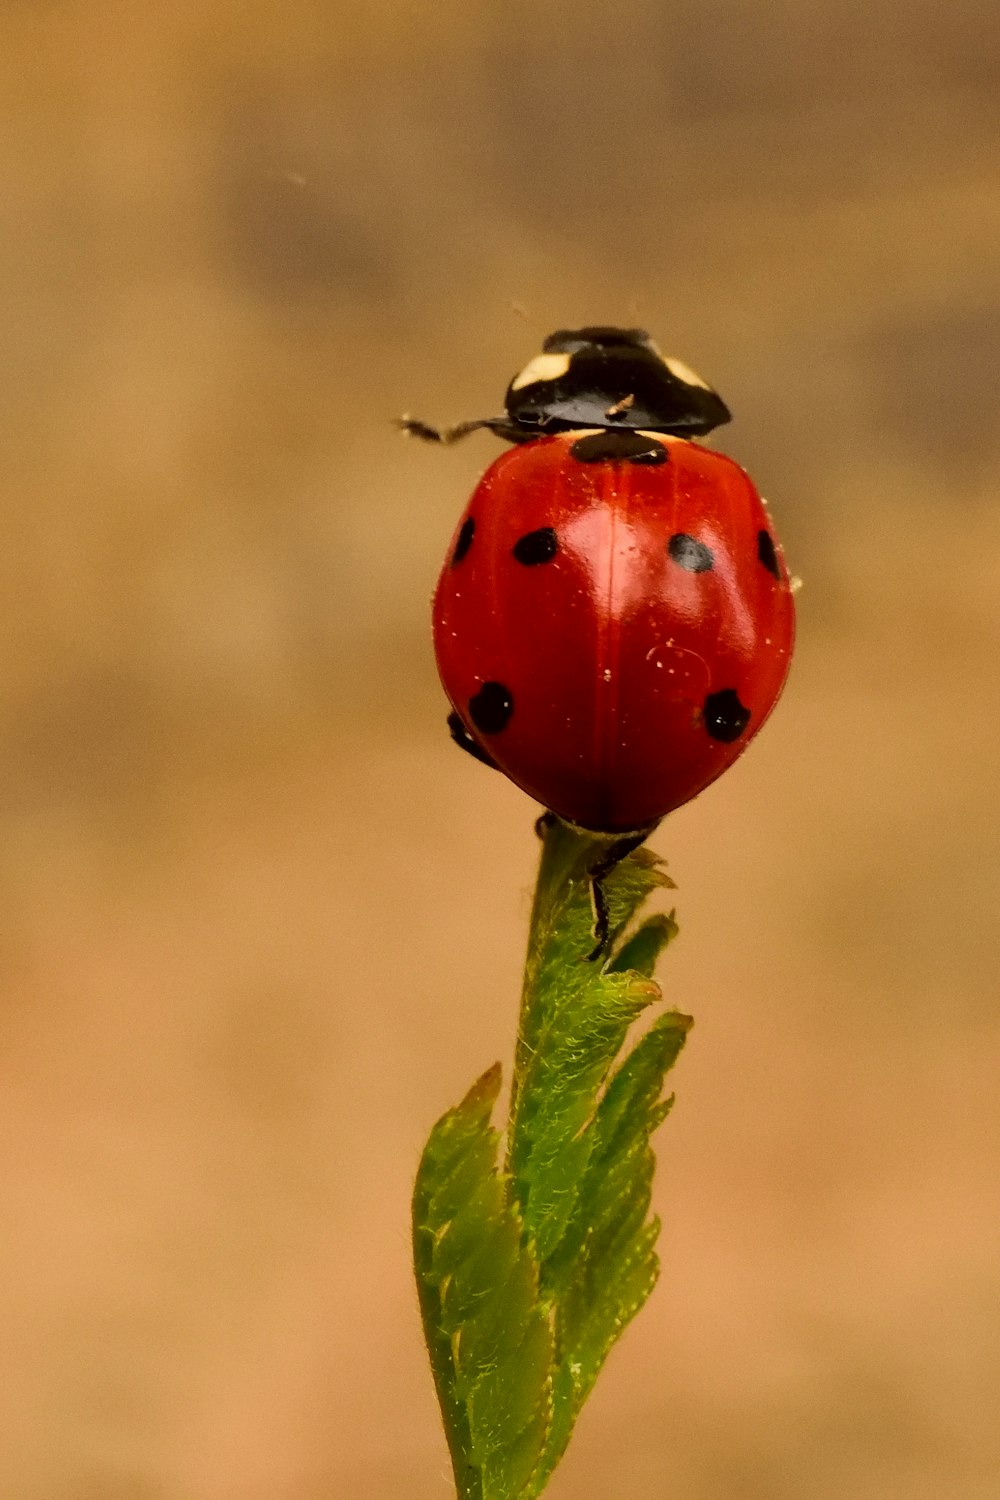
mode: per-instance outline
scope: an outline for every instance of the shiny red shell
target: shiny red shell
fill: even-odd
[[[434,598],[434,641],[439,672],[447,694],[470,734],[512,781],[547,808],[590,831],[640,830],[698,794],[738,758],[774,707],[788,672],[794,637],[793,593],[770,517],[750,479],[733,460],[686,440],[657,434],[668,460],[657,465],[614,458],[585,463],[572,455],[580,433],[569,432],[515,446],[497,459],[482,477],[455,532]]]

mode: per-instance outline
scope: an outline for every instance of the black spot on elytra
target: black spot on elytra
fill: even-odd
[[[672,536],[667,545],[667,550],[671,559],[682,568],[694,572],[703,572],[712,569],[714,561],[713,553],[707,545],[686,533],[677,533]]]
[[[475,531],[475,519],[469,515],[461,526],[451,559],[452,566],[459,564],[467,554],[472,544]]]
[[[706,731],[713,739],[727,743],[735,741],[745,730],[751,718],[751,711],[742,704],[736,691],[730,687],[706,696],[703,712]]]
[[[765,529],[761,529],[758,533],[758,543],[757,550],[759,560],[768,571],[776,578],[780,580],[781,572],[774,541],[770,533]]]
[[[484,734],[495,734],[501,732],[509,722],[514,706],[512,693],[503,683],[488,680],[469,701],[469,714],[476,728]]]
[[[512,554],[517,562],[525,566],[534,566],[552,561],[558,551],[558,542],[555,530],[551,527],[542,527],[524,535],[517,541],[512,549]]]
[[[622,431],[609,429],[592,433],[578,439],[571,445],[570,452],[575,459],[582,462],[621,461],[653,465],[668,462],[667,446],[655,437],[650,437],[636,431]]]

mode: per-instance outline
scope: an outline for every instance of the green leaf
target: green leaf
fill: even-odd
[[[662,995],[651,977],[657,958],[678,931],[672,914],[633,921],[652,891],[673,885],[649,850],[636,850],[601,879],[612,933],[607,953],[595,962],[590,870],[604,865],[612,838],[587,834],[556,821],[546,831],[529,939],[503,1174],[497,1168],[499,1138],[490,1121],[500,1085],[499,1068],[491,1069],[433,1129],[421,1162],[414,1197],[414,1251],[421,1310],[460,1500],[534,1500],[545,1487],[608,1353],[656,1284],[658,1223],[649,1210],[654,1161],[649,1138],[670,1107],[661,1097],[664,1079],[682,1045],[691,1021],[675,1012],[664,1013],[631,1045],[629,1029]]]
[[[555,1305],[558,1362],[554,1419],[544,1464],[538,1476],[542,1483],[564,1450],[577,1415],[615,1341],[646,1300],[657,1280],[659,1265],[655,1247],[660,1221],[649,1216],[654,1159],[649,1137],[668,1112],[673,1099],[661,1100],[664,1077],[679,1053],[691,1024],[690,1018],[670,1011],[659,1018],[615,1072],[598,1106],[590,1131],[592,1144],[576,1212],[556,1252],[542,1271],[545,1289]]]
[[[420,1162],[413,1199],[414,1258],[423,1325],[461,1500],[511,1500],[524,1493],[544,1450],[551,1418],[552,1337],[550,1316],[539,1297],[539,1264],[524,1235],[521,1218],[497,1169],[499,1137],[489,1122],[502,1079],[498,1064],[477,1081],[464,1100],[435,1124]]]
[[[641,972],[592,962],[593,922],[587,867],[595,858],[595,839],[558,823],[546,836],[527,963],[512,1099],[507,1164],[526,1227],[542,1261],[555,1249],[575,1208],[592,1141],[584,1129],[593,1113],[598,1092],[622,1046],[631,1023],[661,994],[658,987]],[[655,856],[641,849],[612,871],[604,881],[612,932],[620,932],[647,896],[659,886],[672,885]],[[648,962],[652,942],[643,938],[643,956]]]
[[[660,1098],[664,1078],[682,1045],[691,1021],[673,1011],[661,1016],[618,1065],[631,1024],[662,995],[650,977],[658,955],[678,931],[673,916],[656,915],[628,930],[641,905],[656,888],[672,886],[653,854],[639,849],[604,878],[604,889],[616,942],[605,964],[591,962],[593,914],[587,872],[601,856],[601,840],[557,824],[546,836],[527,963],[508,1146],[511,1188],[540,1261],[540,1293],[554,1317],[556,1365],[553,1382],[553,1415],[545,1455],[527,1494],[539,1495],[567,1443],[577,1416],[613,1344],[650,1294],[659,1272],[655,1246],[660,1224],[649,1212],[654,1160],[649,1137],[669,1108]]]
[[[624,942],[608,966],[610,972],[633,970],[648,978],[652,976],[657,962],[666,946],[677,936],[679,928],[672,911],[669,915],[657,914],[645,920],[628,940]]]

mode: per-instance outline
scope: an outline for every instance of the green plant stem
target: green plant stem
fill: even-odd
[[[538,1000],[544,957],[553,924],[563,904],[559,897],[564,894],[576,870],[589,863],[591,858],[607,841],[576,829],[556,818],[546,827],[542,839],[542,848],[530,919],[507,1122],[505,1170],[509,1173],[518,1133],[519,1102],[523,1092],[526,1073],[542,1042],[543,1017]]]

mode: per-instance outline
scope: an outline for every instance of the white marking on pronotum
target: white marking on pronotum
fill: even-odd
[[[570,366],[571,356],[565,353],[549,353],[537,356],[516,376],[511,385],[511,390],[516,391],[532,384],[556,380],[565,375]]]
[[[681,361],[674,358],[665,357],[664,362],[671,373],[686,384],[708,390],[710,389],[706,382],[694,372],[691,368]]]

